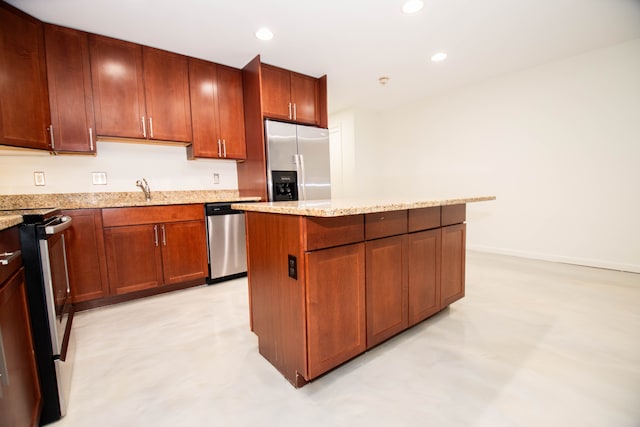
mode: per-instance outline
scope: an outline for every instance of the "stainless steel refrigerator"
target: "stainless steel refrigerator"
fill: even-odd
[[[270,201],[303,200],[318,200],[331,199],[329,129],[279,122],[265,119],[265,138],[267,150],[267,174],[268,196]]]

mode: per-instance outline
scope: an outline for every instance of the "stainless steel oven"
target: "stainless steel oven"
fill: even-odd
[[[72,225],[72,218],[60,215],[58,210],[23,211],[23,223],[20,227],[20,237],[23,260],[25,267],[25,277],[36,359],[42,395],[43,406],[40,423],[45,424],[58,420],[66,414],[75,351],[74,338],[72,331],[73,309],[69,284],[64,231]]]

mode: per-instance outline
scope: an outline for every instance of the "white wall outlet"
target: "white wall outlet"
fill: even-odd
[[[45,179],[45,175],[43,171],[34,171],[34,182],[35,186],[45,186],[46,184]]]
[[[219,184],[220,182],[220,177],[219,173],[214,173],[213,176],[213,183],[215,184]]]
[[[92,184],[95,185],[106,185],[107,183],[107,177],[106,172],[92,172]]]

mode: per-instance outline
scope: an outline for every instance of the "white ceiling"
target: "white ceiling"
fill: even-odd
[[[640,37],[640,0],[425,0],[425,8],[413,16],[401,13],[402,0],[7,0],[12,4],[44,21],[115,37],[241,68],[259,53],[264,62],[315,76],[328,75],[330,113],[351,107],[382,109],[413,101],[431,94]],[[276,35],[269,43],[256,40],[254,33],[261,26],[269,26]],[[445,50],[450,57],[442,63],[431,63],[428,58],[437,50]],[[384,87],[377,82],[380,76],[390,76],[390,82]]]

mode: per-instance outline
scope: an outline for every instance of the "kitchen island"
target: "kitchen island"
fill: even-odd
[[[282,373],[292,385],[299,387],[436,313],[465,295],[466,203],[494,200],[493,196],[480,197],[385,201],[340,199],[292,202],[236,203],[232,207],[246,211],[248,277],[251,329],[259,338],[259,352]]]

